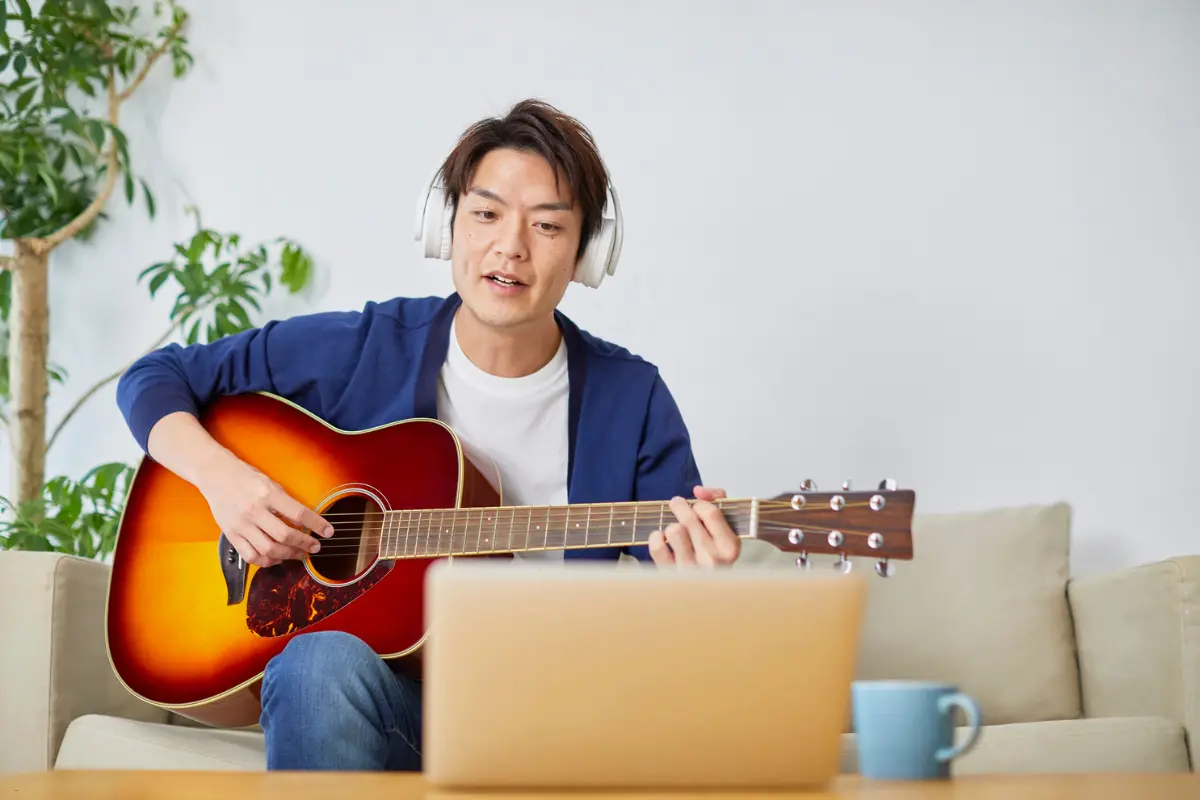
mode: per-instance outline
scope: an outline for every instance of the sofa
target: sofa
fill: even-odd
[[[857,669],[859,678],[935,679],[953,682],[978,701],[986,725],[975,747],[953,765],[955,772],[1195,771],[1200,724],[1200,555],[1188,555],[1099,575],[1070,577],[1071,510],[1063,503],[944,514],[918,514],[913,523],[914,560],[897,562],[893,577],[875,577],[870,559],[851,558],[852,568],[872,574]],[[0,552],[0,772],[79,768],[262,770],[265,762],[261,731],[207,728],[134,699],[115,681],[106,656],[103,627],[108,566],[100,562],[49,553]],[[795,557],[760,541],[747,540],[735,569],[750,566],[796,570]],[[852,773],[858,767],[850,719],[842,736],[842,769]],[[834,559],[813,558],[813,569],[829,569]]]

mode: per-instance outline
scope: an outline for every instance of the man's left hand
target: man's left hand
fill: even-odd
[[[670,507],[678,521],[667,526],[665,530],[651,533],[648,543],[652,559],[658,566],[696,566],[711,567],[734,563],[740,551],[740,539],[732,530],[722,512],[712,501],[727,497],[723,489],[698,486],[694,491],[696,502],[690,503],[682,497],[675,497],[670,502]]]

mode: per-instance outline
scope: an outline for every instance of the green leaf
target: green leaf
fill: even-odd
[[[37,92],[37,86],[33,86],[23,92],[18,96],[16,104],[16,110],[19,115],[29,108],[36,96]]]
[[[230,315],[234,317],[239,327],[233,332],[237,332],[253,327],[253,324],[243,306],[232,299],[224,304]]]
[[[170,262],[158,262],[147,267],[140,272],[137,278],[138,282],[139,282],[147,275],[160,270],[170,270],[174,265]]]
[[[156,211],[154,197],[148,185],[144,179],[140,180],[143,191],[144,198],[147,206],[149,216],[153,219]]]
[[[149,288],[149,294],[151,298],[154,298],[157,291],[162,285],[172,274],[166,270],[158,274],[150,281]]]
[[[20,13],[21,18],[26,30],[32,28],[34,24],[33,14],[30,6],[27,0],[16,0]]]
[[[127,170],[124,174],[124,184],[125,196],[128,203],[132,204],[134,199],[135,191],[135,183],[131,174]]]
[[[95,119],[88,119],[85,124],[89,138],[98,150],[102,149],[105,141],[104,124]]]

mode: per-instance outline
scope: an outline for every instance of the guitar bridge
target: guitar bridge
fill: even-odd
[[[239,552],[234,548],[225,535],[221,534],[218,541],[218,549],[221,568],[227,591],[227,605],[236,605],[245,599],[246,586],[247,564],[242,558]]]

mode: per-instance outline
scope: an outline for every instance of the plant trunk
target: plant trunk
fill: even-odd
[[[9,316],[9,357],[11,405],[10,438],[12,453],[12,489],[10,498],[17,503],[40,497],[45,478],[46,405],[48,394],[47,358],[49,341],[48,254],[36,252],[30,243],[17,238],[15,242],[15,259],[12,268],[11,306]]]

